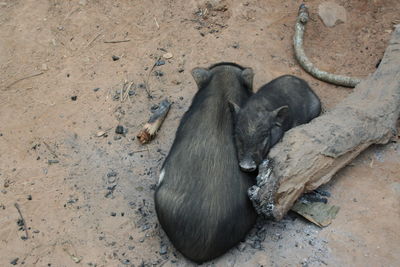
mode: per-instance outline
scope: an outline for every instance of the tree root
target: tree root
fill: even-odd
[[[297,60],[304,70],[314,77],[320,80],[337,85],[348,87],[355,87],[361,80],[357,78],[333,74],[320,70],[309,60],[304,51],[303,46],[303,39],[305,28],[306,23],[308,22],[309,16],[308,9],[305,4],[301,4],[299,10],[298,17],[295,26],[295,34],[293,39],[295,55]]]

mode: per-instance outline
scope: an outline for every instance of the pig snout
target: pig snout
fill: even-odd
[[[250,157],[247,157],[245,158],[239,162],[239,165],[242,171],[248,172],[252,172],[256,170],[257,168],[256,162]]]

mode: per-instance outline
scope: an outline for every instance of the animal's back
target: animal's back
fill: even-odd
[[[319,115],[321,108],[319,98],[313,91],[306,81],[297,77],[290,75],[283,75],[273,80],[267,84],[261,87],[258,91],[248,102],[252,101],[256,105],[268,106],[271,111],[282,106],[287,105],[291,114],[290,118],[294,118],[293,125],[294,126],[309,122],[313,118]]]
[[[155,201],[158,218],[168,236],[177,249],[188,258],[198,262],[207,261],[220,255],[243,239],[248,230],[252,227],[255,221],[256,215],[247,196],[247,190],[253,183],[253,177],[239,170],[233,139],[233,126],[232,117],[225,92],[211,91],[206,88],[198,91],[189,109],[185,114],[177,131],[175,140],[162,168],[164,175],[163,180],[156,190]]]

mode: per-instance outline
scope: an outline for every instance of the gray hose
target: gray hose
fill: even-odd
[[[306,56],[303,47],[303,38],[306,24],[309,18],[308,9],[305,4],[301,4],[299,10],[298,17],[296,21],[295,28],[295,34],[293,39],[295,55],[297,60],[302,67],[306,71],[314,77],[320,80],[337,85],[348,87],[355,87],[361,80],[357,78],[333,74],[320,70],[316,67],[313,64]]]

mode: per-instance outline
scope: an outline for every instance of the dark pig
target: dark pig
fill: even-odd
[[[271,147],[277,143],[282,137],[284,132],[296,126],[307,123],[311,120],[319,115],[321,111],[321,104],[318,97],[304,80],[291,75],[285,75],[275,79],[263,86],[246,102],[242,108],[234,102],[230,103],[235,113],[235,140],[237,148],[240,168],[244,171],[251,172],[256,170],[258,165],[265,159]]]
[[[240,105],[246,101],[252,93],[253,71],[249,68],[244,68],[233,63],[219,63],[207,69],[201,68],[196,68],[192,71],[192,75],[198,86],[198,90],[189,109],[184,115],[177,130],[174,142],[160,172],[160,177],[155,193],[155,207],[159,222],[174,246],[185,256],[191,260],[200,263],[216,258],[243,240],[246,234],[254,225],[256,218],[256,213],[247,195],[247,191],[255,182],[254,175],[240,171],[233,135],[233,114],[230,108],[229,102],[234,102]]]

